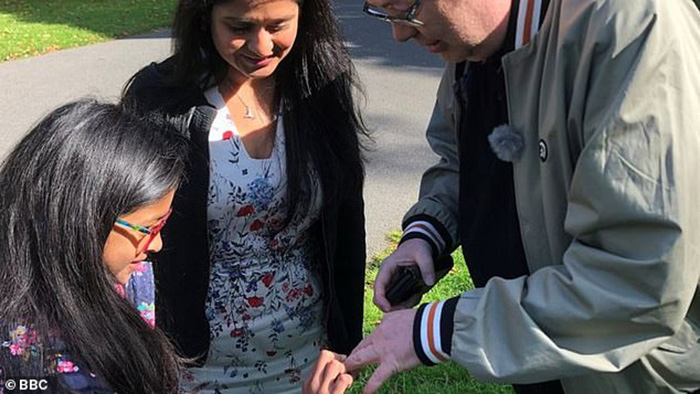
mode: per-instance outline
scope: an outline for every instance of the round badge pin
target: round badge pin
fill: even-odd
[[[539,156],[541,161],[544,162],[547,160],[548,156],[548,148],[546,143],[542,138],[539,142]]]

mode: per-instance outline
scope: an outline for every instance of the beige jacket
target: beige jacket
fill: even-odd
[[[529,44],[504,57],[510,124],[523,134],[526,143],[521,156],[513,163],[516,198],[524,248],[531,275],[512,280],[492,279],[485,288],[463,293],[457,305],[451,356],[480,380],[525,383],[561,378],[567,393],[675,393],[700,389],[700,89],[700,14],[690,0],[552,0],[540,31]],[[455,131],[460,114],[453,94],[454,64],[446,68],[437,103],[427,134],[429,142],[442,161],[425,173],[421,186],[421,199],[406,215],[426,214],[438,219],[456,240],[458,172]]]

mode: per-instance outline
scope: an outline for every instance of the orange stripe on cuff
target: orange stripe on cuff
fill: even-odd
[[[434,344],[434,325],[435,327],[434,321],[436,310],[439,302],[433,302],[430,306],[430,308],[427,322],[428,322],[427,332],[428,338],[428,343],[430,352],[438,359],[443,363],[448,360],[438,352]]]

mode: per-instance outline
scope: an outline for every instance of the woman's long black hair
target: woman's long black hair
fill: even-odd
[[[19,143],[4,161],[0,173],[0,325],[3,337],[18,324],[28,324],[36,333],[38,343],[50,343],[57,333],[66,344],[70,359],[105,381],[114,391],[122,393],[164,393],[177,391],[180,363],[165,335],[149,327],[130,304],[119,296],[112,286],[116,281],[103,262],[103,249],[117,217],[159,200],[178,186],[183,173],[187,142],[168,127],[136,116],[116,105],[84,100],[62,106],[41,120]],[[13,372],[6,350],[0,349],[0,365],[5,366],[5,374],[28,372],[32,364]],[[43,366],[33,365],[38,373]]]
[[[275,72],[276,92],[284,122],[287,162],[289,212],[294,212],[302,183],[307,182],[311,162],[319,174],[324,188],[324,203],[338,200],[345,188],[361,187],[364,176],[360,149],[367,133],[354,96],[361,91],[349,54],[341,36],[337,22],[328,0],[296,0],[301,8],[297,37],[293,48]],[[174,63],[174,84],[184,87],[198,86],[205,90],[226,77],[228,65],[217,53],[211,38],[211,14],[213,5],[239,0],[179,0],[173,29]],[[346,180],[341,186],[339,179]]]

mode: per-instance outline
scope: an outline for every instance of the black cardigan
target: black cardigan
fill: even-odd
[[[209,328],[205,313],[205,304],[209,282],[210,270],[207,224],[207,197],[209,182],[208,133],[216,110],[208,104],[200,88],[176,88],[166,83],[171,74],[171,59],[162,63],[149,65],[136,74],[125,92],[123,103],[143,112],[158,113],[177,125],[179,129],[192,143],[185,182],[177,191],[173,204],[173,212],[162,232],[164,246],[162,251],[154,256],[157,298],[158,324],[171,338],[182,355],[203,362],[209,347]],[[362,335],[364,281],[366,252],[365,248],[364,205],[362,194],[362,173],[362,167],[344,169],[338,180],[342,194],[338,202],[324,202],[320,220],[312,227],[312,233],[319,237],[325,264],[320,264],[323,283],[324,314],[330,349],[347,355],[360,340]]]

